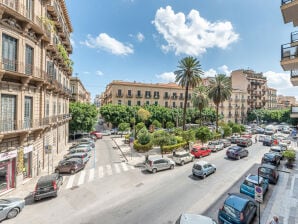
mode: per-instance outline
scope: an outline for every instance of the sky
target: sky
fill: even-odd
[[[281,52],[281,45],[290,42],[290,35],[295,29],[292,23],[284,24],[280,8],[281,0],[127,0],[65,0],[73,28],[71,39],[73,46],[73,53],[71,57],[74,62],[74,69],[73,76],[79,77],[93,99],[95,95],[104,92],[106,85],[114,80],[133,81],[148,83],[167,83],[175,80],[174,72],[178,69],[179,61],[187,56],[196,57],[200,62],[205,77],[214,76],[222,73],[229,75],[231,71],[239,69],[251,69],[257,72],[262,72],[267,78],[267,85],[277,89],[278,94],[293,96],[298,100],[298,87],[293,87],[290,81],[290,72],[284,72],[280,66]]]

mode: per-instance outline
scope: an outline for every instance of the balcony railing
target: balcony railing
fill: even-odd
[[[136,98],[142,98],[143,97],[142,94],[138,94],[137,93]]]
[[[294,0],[281,0],[281,5],[289,4],[290,3],[296,1]]]
[[[298,78],[298,70],[291,70],[291,78]]]
[[[161,97],[158,95],[154,95],[154,99],[159,99]]]
[[[171,96],[165,95],[164,94],[164,99],[169,99],[170,97]]]
[[[298,57],[298,46],[291,46],[291,44],[285,44],[281,46],[281,59],[284,60],[290,59],[294,59]]]
[[[292,32],[291,35],[291,43],[293,43],[298,42],[298,31],[294,31],[296,32]]]
[[[128,98],[132,98],[134,96],[131,94],[127,94],[126,97]]]

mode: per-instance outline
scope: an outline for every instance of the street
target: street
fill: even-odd
[[[8,220],[7,223],[114,223],[162,223],[174,223],[182,212],[188,212],[207,215],[217,220],[217,212],[229,192],[239,192],[239,186],[249,172],[256,173],[256,167],[264,153],[269,151],[269,147],[265,147],[258,143],[248,148],[249,156],[240,160],[230,160],[225,157],[225,149],[202,159],[202,160],[209,161],[217,166],[217,172],[204,179],[200,179],[192,176],[191,170],[193,162],[182,166],[176,166],[174,170],[167,170],[152,174],[141,168],[135,168],[121,161],[119,150],[113,149],[113,142],[110,137],[106,136],[101,140],[96,142],[96,148],[95,167],[93,161],[95,157],[91,157],[87,167],[82,171],[72,176],[65,176],[63,185],[57,198],[48,199],[26,206],[19,216],[12,220]],[[272,192],[274,186],[270,185],[269,190],[265,196],[265,205]],[[263,211],[264,204],[260,207]],[[281,181],[284,175],[281,174]],[[256,218],[254,223],[258,223]]]

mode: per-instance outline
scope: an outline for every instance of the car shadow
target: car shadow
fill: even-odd
[[[188,178],[194,180],[195,181],[199,181],[204,180],[202,178],[195,176],[192,174],[188,175]]]
[[[224,158],[225,160],[234,161],[239,161],[237,159],[233,159],[226,156]],[[240,158],[240,160],[241,160],[241,159]]]

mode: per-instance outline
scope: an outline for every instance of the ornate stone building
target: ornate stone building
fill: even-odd
[[[1,55],[0,80],[0,193],[20,185],[25,181],[46,171],[52,172],[53,168],[52,158],[66,148],[68,141],[68,123],[70,119],[69,112],[69,97],[71,96],[69,78],[72,73],[72,62],[69,58],[72,48],[69,35],[73,31],[64,0],[0,0],[0,13],[1,17],[0,24]]]
[[[90,92],[87,91],[79,78],[75,77],[71,77],[70,79],[70,83],[71,91],[72,95],[70,99],[71,102],[75,102],[90,103],[91,101],[91,99]]]

